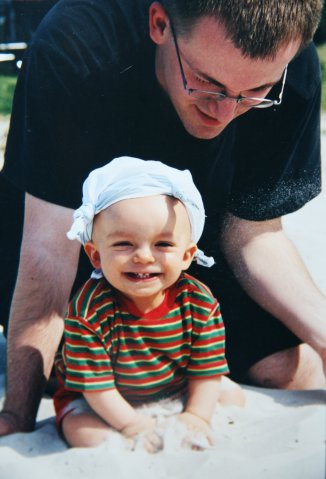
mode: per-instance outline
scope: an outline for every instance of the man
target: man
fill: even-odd
[[[207,227],[200,247],[216,258],[216,264],[207,274],[201,269],[192,272],[209,284],[220,301],[227,332],[226,354],[233,378],[253,384],[287,388],[320,388],[326,383],[322,365],[326,365],[326,299],[314,285],[297,252],[282,231],[281,216],[301,207],[320,192],[319,116],[320,86],[319,65],[314,47],[309,43],[317,26],[322,5],[319,0],[299,2],[295,0],[212,2],[169,0],[160,3],[142,0],[81,0],[64,0],[58,3],[42,23],[25,59],[16,92],[3,176],[7,182],[26,192],[24,226],[18,276],[12,304],[8,342],[8,388],[0,425],[1,434],[32,430],[43,387],[50,373],[63,328],[62,318],[71,292],[86,277],[81,266],[75,281],[80,249],[65,238],[73,211],[78,205],[81,184],[91,170],[118,156],[128,155],[159,160],[178,168],[189,168],[203,196],[207,215]]]

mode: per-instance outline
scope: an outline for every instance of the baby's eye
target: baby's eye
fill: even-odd
[[[170,242],[164,241],[160,241],[156,243],[156,246],[162,248],[169,248],[174,246],[174,244]]]
[[[111,245],[114,249],[119,250],[126,249],[132,246],[132,243],[127,241],[118,241],[120,242],[116,242]]]

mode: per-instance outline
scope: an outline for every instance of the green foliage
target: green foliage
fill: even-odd
[[[322,44],[324,45],[321,45],[317,48],[320,61],[321,65],[322,79],[322,111],[326,112],[326,44]]]
[[[17,77],[16,75],[8,75],[0,74],[0,114],[5,115],[10,115],[11,110],[13,95],[16,83]]]
[[[325,0],[324,1],[324,6],[320,23],[315,35],[314,40],[316,44],[316,45],[320,45],[326,42],[326,15]]]

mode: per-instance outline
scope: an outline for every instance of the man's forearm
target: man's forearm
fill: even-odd
[[[54,317],[42,325],[36,324],[31,325],[25,324],[21,324],[16,329],[14,320],[8,340],[7,369],[7,383],[6,398],[4,406],[4,411],[11,415],[13,420],[17,423],[18,429],[22,431],[30,431],[33,429],[38,408],[46,382],[50,374],[56,349],[62,335],[63,323],[62,318]]]
[[[22,258],[22,264],[18,278],[12,305],[9,327],[7,351],[7,382],[6,399],[4,409],[11,412],[18,421],[20,430],[29,430],[33,428],[36,414],[41,396],[52,368],[54,356],[61,338],[63,330],[63,317],[71,285],[64,282],[68,291],[64,294],[58,276],[51,274],[45,266],[43,271]],[[30,277],[37,270],[39,276]],[[52,281],[47,280],[51,277]]]
[[[65,234],[71,224],[72,210],[48,203],[26,194],[25,220],[18,276],[10,316],[7,349],[7,388],[4,409],[11,418],[13,425],[9,432],[32,430],[40,399],[53,364],[53,359],[63,331],[63,318],[76,272],[80,247],[67,240]],[[9,433],[1,421],[0,434]]]
[[[326,339],[326,299],[314,283],[296,249],[292,243],[284,234],[280,220],[274,220],[260,223],[241,220],[231,220],[227,232],[223,240],[224,250],[230,265],[243,288],[255,301],[280,320],[301,339],[309,344],[325,359]]]

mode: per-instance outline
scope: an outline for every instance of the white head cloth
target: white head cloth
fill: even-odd
[[[72,240],[77,239],[83,244],[91,240],[94,216],[104,209],[122,200],[143,197],[159,195],[167,195],[175,197],[183,203],[187,210],[191,226],[192,240],[197,244],[203,232],[205,220],[205,212],[201,196],[192,179],[191,173],[187,170],[182,171],[168,166],[158,161],[146,161],[131,157],[121,157],[113,160],[103,167],[93,170],[83,184],[83,197],[82,204],[74,213],[74,221],[66,237]],[[194,257],[198,264],[209,267],[214,264],[214,258],[205,256],[199,249]]]

